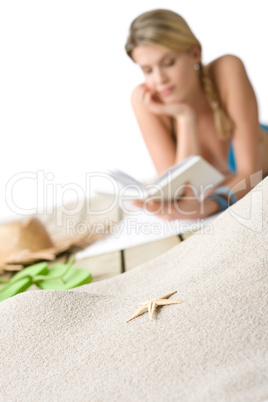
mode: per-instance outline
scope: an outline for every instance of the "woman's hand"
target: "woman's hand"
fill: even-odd
[[[184,219],[192,219],[203,218],[211,213],[215,213],[217,208],[213,205],[213,200],[212,202],[212,206],[209,199],[209,207],[212,212],[208,211],[208,208],[205,208],[205,204],[197,200],[191,187],[188,183],[187,183],[183,197],[177,200],[171,201],[157,201],[153,200],[147,201],[139,201],[137,200],[133,201],[134,205],[147,210],[148,211],[165,220]]]
[[[167,115],[175,118],[188,117],[192,119],[195,117],[195,113],[191,107],[187,104],[182,102],[178,102],[167,104],[163,103],[163,102],[158,94],[147,87],[146,84],[142,84],[135,88],[133,95],[134,99],[145,106],[148,110],[155,114],[162,115]]]

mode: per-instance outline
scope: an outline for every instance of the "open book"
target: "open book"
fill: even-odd
[[[143,200],[150,198],[169,200],[176,199],[183,195],[185,188],[185,184],[188,182],[191,186],[196,197],[199,198],[207,191],[224,180],[224,175],[215,168],[203,158],[201,156],[193,155],[187,158],[178,164],[174,165],[161,175],[154,181],[145,185],[129,175],[119,170],[109,170],[107,174],[107,178],[110,177],[111,181],[109,186],[106,188],[98,189],[98,192],[104,194],[116,194],[120,196]]]

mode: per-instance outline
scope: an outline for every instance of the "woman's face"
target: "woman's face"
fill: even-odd
[[[132,56],[133,60],[141,67],[145,77],[145,82],[148,87],[162,102],[167,103],[186,101],[189,97],[194,89],[199,83],[199,77],[198,73],[194,68],[194,64],[200,61],[200,57],[196,51],[196,49],[189,52],[175,53],[162,47],[154,45],[140,45],[133,49]]]

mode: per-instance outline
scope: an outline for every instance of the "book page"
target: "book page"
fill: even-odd
[[[199,158],[199,157],[195,155],[192,155],[186,158],[182,161],[180,163],[176,164],[168,169],[160,176],[158,178],[154,183],[157,185],[162,185],[160,184],[165,183],[168,178],[168,176],[173,176],[173,172],[177,172],[178,175],[180,171],[184,170],[184,166],[185,168],[189,162],[196,162]]]

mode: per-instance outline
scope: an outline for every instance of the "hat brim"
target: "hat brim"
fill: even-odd
[[[18,271],[24,268],[23,267],[38,261],[43,260],[51,261],[55,260],[56,256],[64,252],[72,249],[77,248],[81,249],[86,247],[103,237],[103,235],[84,233],[71,236],[67,236],[63,238],[57,239],[53,241],[54,246],[46,249],[35,251],[28,250],[26,249],[18,251],[13,254],[11,254],[5,259],[0,261],[0,273],[3,273],[5,271]]]

